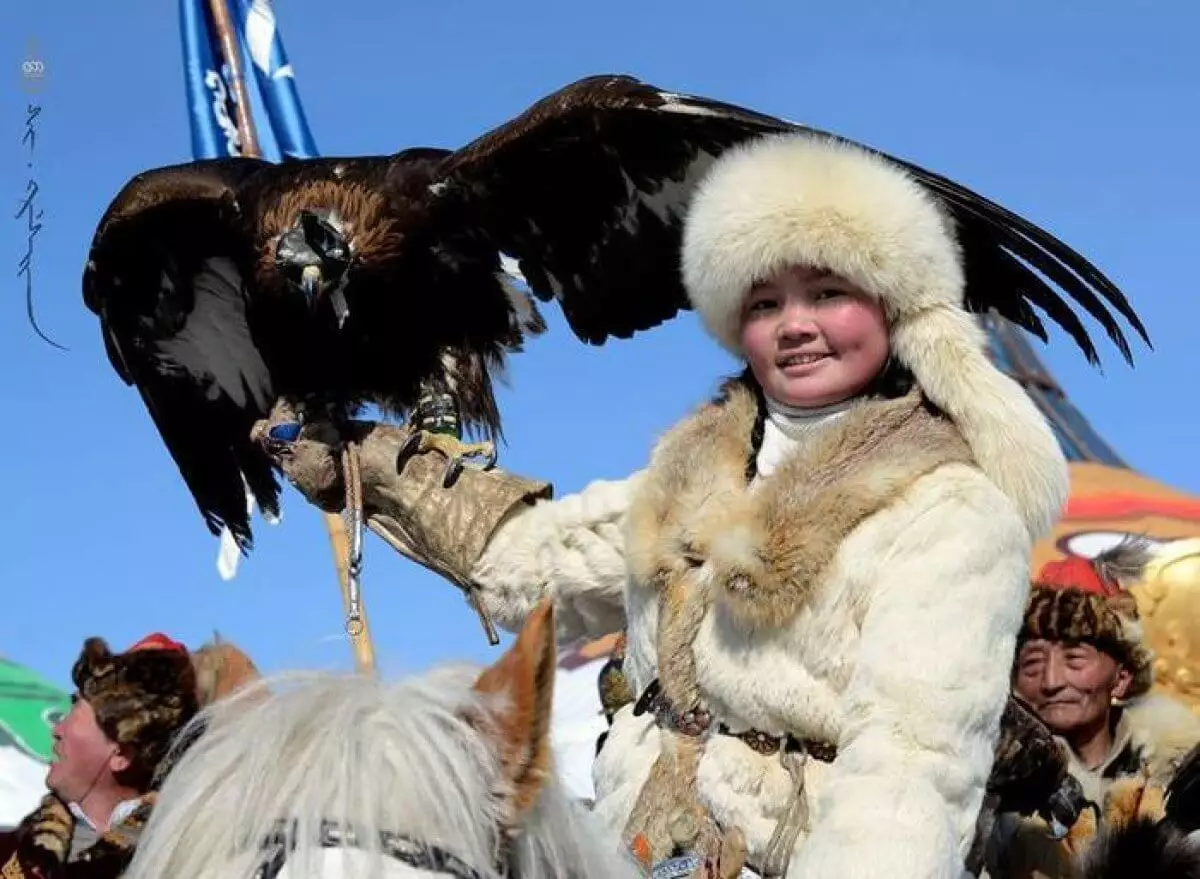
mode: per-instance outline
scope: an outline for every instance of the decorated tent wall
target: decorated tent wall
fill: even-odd
[[[1143,536],[1158,544],[1189,538],[1200,538],[1200,497],[1187,495],[1136,472],[1099,435],[1072,403],[1037,357],[1023,332],[1006,322],[990,316],[985,319],[993,362],[1023,387],[1052,425],[1071,466],[1071,493],[1065,512],[1051,535],[1035,546],[1032,563],[1035,570],[1050,560],[1069,554],[1091,557],[1129,535]]]
[[[1055,527],[1052,535],[1036,544],[1033,559],[1035,569],[1048,561],[1069,554],[1091,557],[1130,535],[1148,538],[1157,549],[1166,550],[1171,542],[1200,538],[1200,498],[1180,492],[1132,470],[1091,462],[1072,462],[1071,466],[1071,494],[1064,514]]]

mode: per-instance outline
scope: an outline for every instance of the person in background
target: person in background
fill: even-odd
[[[1164,789],[1182,758],[1200,739],[1200,720],[1181,703],[1165,694],[1150,692],[1153,681],[1153,654],[1144,646],[1137,604],[1127,585],[1139,581],[1150,556],[1141,541],[1128,541],[1092,560],[1074,556],[1045,565],[1034,581],[1020,633],[1013,671],[1013,691],[1028,703],[1051,730],[1067,755],[1068,771],[1080,784],[1086,805],[1078,823],[1060,840],[1041,819],[1010,816],[996,823],[995,856],[988,873],[994,877],[1070,877],[1099,830],[1126,825],[1134,817],[1162,818]]]
[[[192,654],[184,645],[158,632],[143,638],[123,653],[112,653],[103,638],[88,638],[71,674],[76,689],[71,710],[54,728],[54,758],[45,780],[49,790],[37,808],[12,831],[0,835],[0,875],[5,879],[114,879],[122,874],[132,857],[139,832],[151,815],[156,791],[167,768],[171,744],[203,705],[221,697],[258,674],[249,658],[231,644],[217,641]]]

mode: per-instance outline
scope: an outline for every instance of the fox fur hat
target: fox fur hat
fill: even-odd
[[[1153,654],[1144,644],[1142,627],[1136,600],[1127,587],[1138,580],[1151,558],[1144,542],[1130,539],[1092,559],[1072,557],[1047,563],[1034,580],[1019,637],[1019,643],[1032,639],[1089,643],[1123,663],[1134,677],[1125,698],[1132,699],[1149,691],[1153,683]]]
[[[89,703],[100,727],[109,738],[124,749],[132,764],[124,780],[133,787],[145,789],[174,737],[198,711],[196,676],[190,653],[185,646],[158,632],[144,638],[125,652],[114,654],[103,638],[88,637],[72,671],[72,679],[80,697]]]
[[[132,763],[123,780],[139,790],[151,787],[176,736],[189,724],[201,708],[258,678],[258,672],[251,659],[236,646],[217,637],[194,652],[159,632],[145,637],[123,653],[114,654],[102,637],[88,638],[71,674],[80,697],[89,703],[103,732],[115,743],[124,748]]]
[[[794,264],[830,270],[879,299],[888,321],[890,355],[910,371],[925,397],[957,425],[983,472],[1014,502],[1033,538],[1043,535],[1060,515],[1070,487],[1066,460],[1050,427],[1023,389],[994,366],[986,353],[986,336],[976,317],[965,308],[965,266],[952,220],[935,196],[894,163],[858,147],[818,135],[789,133],[764,137],[731,148],[713,163],[691,199],[684,225],[681,268],[688,299],[709,332],[731,353],[741,358],[740,331],[745,297],[754,284]]]

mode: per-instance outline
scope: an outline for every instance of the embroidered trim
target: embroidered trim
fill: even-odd
[[[481,873],[461,859],[438,846],[419,842],[401,834],[382,830],[378,835],[381,853],[416,869],[453,876],[459,879],[482,879]],[[266,855],[253,875],[253,879],[275,879],[283,869],[289,853],[295,848],[295,833],[287,830],[287,821],[278,821],[274,832],[262,843]],[[359,841],[353,829],[344,829],[331,821],[322,821],[318,843],[322,848],[335,848],[344,846],[359,847]],[[500,864],[500,875],[511,876],[509,864]]]
[[[653,867],[650,872],[651,879],[683,879],[691,876],[702,866],[704,859],[697,855],[685,855],[687,856],[674,857],[660,862]],[[761,874],[744,865],[738,875],[738,879],[762,879]]]

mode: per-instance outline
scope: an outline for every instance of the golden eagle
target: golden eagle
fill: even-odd
[[[273,164],[249,159],[200,161],[140,173],[121,190],[98,224],[83,281],[85,303],[99,316],[110,361],[124,381],[136,386],[213,533],[228,527],[244,552],[252,543],[246,489],[266,513],[278,512],[278,487],[269,457],[249,439],[251,428],[281,398],[303,411],[346,416],[366,402],[412,416],[419,399],[445,392],[456,402],[463,425],[496,436],[500,426],[489,375],[526,336],[545,329],[533,300],[509,284],[501,259],[513,258],[536,299],[558,302],[575,335],[591,345],[651,328],[688,307],[677,264],[683,215],[694,187],[715,157],[734,144],[766,134],[810,129],[718,101],[670,92],[625,76],[594,76],[557,90],[512,120],[456,151],[417,147],[389,156],[316,159]],[[1065,328],[1092,362],[1097,353],[1070,301],[1098,320],[1128,360],[1130,351],[1114,311],[1147,335],[1120,291],[1089,262],[1045,231],[951,180],[888,155],[944,201],[959,225],[967,266],[969,307],[994,310],[1044,339],[1047,335],[1035,307]],[[474,449],[447,437],[451,457]]]

